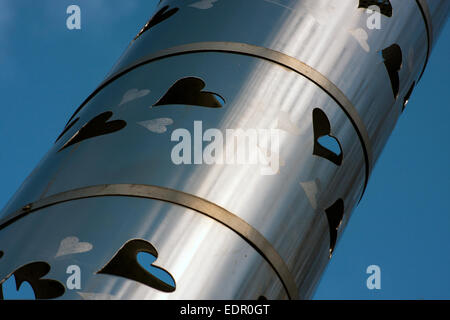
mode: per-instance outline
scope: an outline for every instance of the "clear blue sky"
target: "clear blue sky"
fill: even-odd
[[[431,57],[428,67],[375,168],[364,198],[353,214],[316,292],[315,299],[450,299],[450,191],[450,172],[449,121],[450,117],[449,90],[450,25],[447,24]],[[2,97],[0,123],[0,208],[4,205],[50,147],[76,108],[100,83],[132,39],[153,13],[157,0],[39,0],[1,0],[0,5],[0,90]],[[82,11],[82,30],[70,31],[66,28],[66,8],[71,4],[78,4]],[[381,266],[381,290],[367,290],[365,269],[372,264]]]

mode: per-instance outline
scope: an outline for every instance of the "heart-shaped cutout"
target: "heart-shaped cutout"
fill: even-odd
[[[216,96],[225,101],[219,94],[205,91],[201,91],[206,85],[202,79],[193,77],[186,77],[188,78],[183,78],[175,82],[166,93],[158,102],[154,104],[154,107],[165,105],[186,105],[199,106],[213,108],[221,108],[222,104],[216,99]]]
[[[303,182],[300,183],[307,197],[312,208],[315,210],[318,208],[319,204],[319,198],[321,190],[321,185],[320,181],[317,177],[315,180]]]
[[[219,0],[201,0],[199,1],[194,3],[188,6],[203,10],[209,9],[213,7],[214,5],[213,3],[217,2]]]
[[[32,287],[36,299],[51,299],[59,297],[63,295],[65,291],[64,285],[63,285],[58,281],[50,279],[41,279],[48,274],[51,268],[49,264],[45,262],[40,261],[27,264],[21,267],[14,271],[11,275],[14,275],[16,286],[17,291],[25,281]],[[8,279],[3,279],[5,280],[0,281],[0,284],[3,284]]]
[[[134,239],[128,241],[122,246],[108,263],[100,270],[96,273],[114,275],[136,281],[153,288],[165,292],[171,292],[175,291],[176,286],[174,278],[170,274],[169,272],[158,266],[150,265],[151,270],[158,269],[159,274],[163,273],[167,277],[171,279],[170,284],[159,278],[142,267],[138,260],[138,254],[143,252],[152,255],[156,259],[158,255],[157,251],[151,243],[141,239]]]
[[[354,38],[358,41],[359,45],[367,52],[370,52],[370,46],[368,43],[368,36],[367,32],[363,29],[361,28],[357,28],[359,29],[350,30],[350,32]]]
[[[402,67],[403,58],[402,55],[402,51],[399,45],[394,44],[382,50],[381,54],[384,61],[385,66],[389,76],[393,93],[396,100],[399,92],[399,72]]]
[[[342,199],[338,199],[334,204],[325,210],[328,221],[329,226],[330,238],[330,250],[329,248],[330,259],[336,244],[337,238],[337,234],[343,218],[344,212],[344,202]]]
[[[87,252],[91,250],[92,250],[93,246],[91,243],[85,242],[80,242],[78,238],[74,236],[70,236],[72,237],[67,237],[62,240],[60,244],[59,248],[55,257],[58,257],[66,255],[81,253]]]
[[[327,116],[321,109],[315,108],[313,111],[313,120],[314,142],[313,154],[324,158],[329,160],[337,165],[341,165],[343,158],[343,154],[341,145],[338,139],[331,135],[331,126]],[[334,152],[329,149],[329,147],[335,148],[338,152]],[[322,144],[329,145],[326,147]]]
[[[171,125],[175,122],[170,118],[157,118],[159,119],[155,119],[139,122],[138,123],[138,124],[152,132],[162,134],[160,133],[165,133],[167,130],[167,126]]]
[[[123,96],[122,100],[119,105],[120,106],[132,101],[143,97],[149,94],[150,92],[150,90],[146,89],[139,90],[134,88],[127,91]]]
[[[102,113],[98,115],[92,119],[87,123],[70,138],[59,151],[84,140],[90,139],[95,137],[112,133],[116,132],[126,127],[126,121],[122,120],[107,121],[113,116],[113,112],[108,111]],[[77,121],[77,119],[73,121]]]

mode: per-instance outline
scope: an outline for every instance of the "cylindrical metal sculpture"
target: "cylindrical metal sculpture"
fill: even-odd
[[[144,27],[106,79],[75,112],[49,152],[2,211],[0,225],[0,284],[14,274],[17,285],[28,280],[37,298],[196,299],[284,299],[311,298],[317,282],[332,253],[339,235],[364,192],[372,168],[426,65],[433,44],[449,12],[450,0],[172,0],[160,2],[157,11]],[[67,286],[68,266],[81,269],[81,285],[74,289]],[[141,253],[156,261],[144,264],[138,259]]]

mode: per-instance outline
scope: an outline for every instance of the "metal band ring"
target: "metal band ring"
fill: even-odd
[[[215,204],[202,198],[176,190],[157,186],[148,185],[126,184],[106,184],[76,189],[56,194],[27,205],[20,210],[0,220],[0,230],[29,214],[38,210],[58,204],[70,201],[95,197],[116,196],[143,198],[159,200],[179,205],[194,210],[211,218],[223,224],[235,232],[254,248],[270,265],[278,276],[286,291],[290,299],[298,299],[298,289],[293,276],[285,262],[268,240],[258,231],[238,216]]]
[[[349,118],[358,135],[363,150],[365,161],[365,180],[361,198],[367,186],[368,180],[373,167],[373,156],[371,144],[369,136],[365,126],[356,109],[351,102],[340,89],[318,71],[297,59],[277,51],[262,47],[243,43],[231,42],[201,42],[182,45],[162,50],[144,57],[126,67],[121,69],[104,80],[99,86],[82,104],[71,117],[69,123],[74,117],[87,103],[91,99],[102,89],[125,74],[143,65],[166,58],[180,55],[204,52],[220,52],[245,55],[263,59],[278,64],[291,70],[305,77],[313,82],[321,88],[339,105]]]
[[[421,79],[424,72],[427,66],[434,40],[433,37],[433,33],[432,18],[430,12],[429,7],[426,1],[427,0],[416,0],[416,2],[420,10],[423,17],[427,33],[428,41],[428,45],[426,58],[423,69],[419,77],[419,81]]]

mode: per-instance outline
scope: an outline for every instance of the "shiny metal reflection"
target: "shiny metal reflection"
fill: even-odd
[[[367,30],[365,9],[355,0],[238,0],[216,1],[212,6],[196,5],[180,0],[164,0],[105,80],[75,112],[51,149],[0,213],[0,285],[18,270],[38,270],[34,272],[19,272],[19,281],[29,280],[38,296],[68,299],[309,299],[352,212],[364,192],[371,171],[426,64],[432,46],[450,10],[447,0],[390,1],[392,12],[381,17],[382,30]],[[179,129],[206,146],[203,131],[225,132],[229,129],[277,131],[279,148],[277,153],[262,143],[257,146],[259,154],[276,156],[280,163],[250,164],[202,163],[202,155],[189,164],[176,164],[171,156],[175,143],[172,134]],[[58,284],[66,284],[68,265],[83,269],[83,289],[61,291]],[[156,260],[146,267],[134,256],[150,253]],[[321,144],[323,136],[334,139],[336,150]],[[385,48],[399,48],[396,59],[390,61]],[[151,272],[152,267],[172,279],[172,285]],[[272,175],[261,175],[261,167],[274,170]]]

